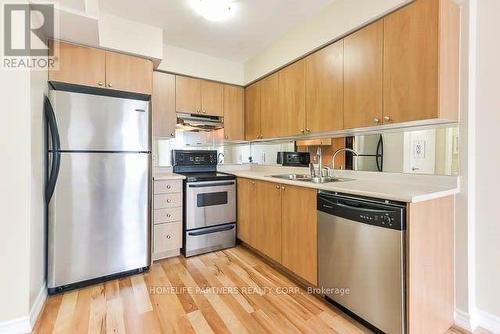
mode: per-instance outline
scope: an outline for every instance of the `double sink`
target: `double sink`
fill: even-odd
[[[312,177],[311,175],[305,174],[283,174],[281,175],[271,175],[271,177],[288,180],[295,181],[299,181],[310,182],[319,184],[336,182],[340,182],[351,181],[352,179],[343,178],[327,177]]]

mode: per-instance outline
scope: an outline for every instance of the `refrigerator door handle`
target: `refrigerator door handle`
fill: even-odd
[[[48,127],[50,134],[52,146],[52,163],[46,189],[46,200],[48,204],[53,194],[59,173],[61,159],[60,146],[60,140],[55,115],[49,99],[47,96],[45,96],[44,107],[45,116],[47,121]]]

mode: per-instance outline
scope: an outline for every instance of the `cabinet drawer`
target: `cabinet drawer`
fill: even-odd
[[[154,253],[164,252],[179,249],[182,247],[182,222],[177,222],[175,223],[158,224],[154,226]]]
[[[169,208],[175,207],[182,206],[182,193],[172,193],[170,194],[160,194],[154,195],[154,210],[158,209]]]
[[[182,190],[182,180],[159,180],[154,182],[154,194],[170,193],[174,193],[181,192]]]
[[[182,221],[182,207],[176,207],[174,208],[170,208],[155,210],[153,212],[153,217],[154,224],[165,223],[173,222],[178,221]]]

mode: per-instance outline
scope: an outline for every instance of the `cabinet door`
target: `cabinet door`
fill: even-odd
[[[382,119],[382,81],[383,63],[382,59],[383,45],[383,21],[378,21],[344,38],[344,125],[346,129],[364,127],[377,125],[381,123]]]
[[[402,122],[434,118],[438,117],[438,57],[439,53],[438,46],[438,21],[439,1],[422,0],[413,3],[383,18],[384,26],[384,123],[393,122]]]
[[[176,112],[195,113],[201,113],[201,80],[187,77],[180,76],[176,76]]]
[[[284,186],[284,190],[282,190],[282,264],[296,274],[311,283],[317,285],[317,235],[316,190],[307,188],[290,186]]]
[[[175,137],[175,130],[177,119],[175,109],[175,76],[170,74],[159,72],[153,72],[153,79],[152,110],[152,117],[153,137]]]
[[[227,140],[245,140],[244,131],[244,88],[230,85],[224,85],[224,97],[223,101],[224,119],[224,138]]]
[[[261,89],[261,135],[265,138],[273,138],[278,137],[282,126],[283,128],[282,119],[283,119],[280,108],[279,101],[279,76],[277,72],[260,81]]]
[[[305,60],[299,60],[278,72],[279,80],[279,108],[275,111],[280,112],[281,118],[277,133],[278,136],[292,136],[305,133],[305,121],[306,117],[305,112]]]
[[[237,180],[237,238],[253,247],[256,247],[256,222],[255,218],[256,214],[256,186],[255,181],[249,179],[239,178]]]
[[[343,69],[344,64],[343,55],[343,39],[308,56],[305,61],[306,63],[306,131],[314,133],[338,130],[343,129],[344,114],[343,113],[343,86],[344,82]]]
[[[211,115],[216,116],[223,116],[223,85],[219,83],[202,80],[201,83],[201,109],[203,114]]]
[[[245,140],[252,140],[259,139],[261,135],[261,86],[260,81],[245,88]]]
[[[276,261],[281,263],[281,188],[279,184],[275,183],[259,181],[255,181],[257,190],[256,195],[257,200],[256,211],[256,248],[262,253]]]
[[[151,95],[152,91],[152,83],[153,65],[151,61],[146,59],[140,58],[118,53],[106,51],[106,84],[107,88],[123,91],[132,92]]]
[[[104,87],[105,83],[106,60],[105,51],[93,48],[75,45],[52,40],[49,40],[49,47],[54,50],[60,50],[54,54],[58,57],[57,58],[54,65],[54,69],[50,69],[48,75],[50,81],[60,82],[97,87]]]

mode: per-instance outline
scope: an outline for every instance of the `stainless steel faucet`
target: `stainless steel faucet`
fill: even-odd
[[[318,146],[316,154],[318,158],[318,171],[317,176],[321,177],[322,175],[322,167],[323,169],[322,162],[322,150],[321,146]]]
[[[358,156],[359,154],[358,152],[352,149],[348,148],[343,148],[336,150],[332,156],[332,170],[335,171],[335,159],[338,154],[342,152],[349,152],[353,153],[354,156]]]

